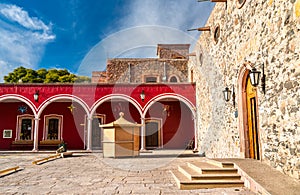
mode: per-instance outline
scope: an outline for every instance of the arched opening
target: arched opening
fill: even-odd
[[[193,113],[186,103],[182,101],[175,97],[160,97],[153,102],[146,108],[145,113],[146,122],[145,137],[145,145],[146,149],[164,148],[165,149],[185,149],[190,142],[195,139],[195,134],[194,130],[195,126]],[[153,122],[147,125],[147,120]],[[161,124],[158,123],[159,120]]]
[[[0,150],[7,150],[11,149],[18,150],[32,150],[33,146],[34,134],[34,125],[35,127],[34,118],[36,113],[32,104],[23,97],[19,96],[9,95],[4,96],[6,97],[0,97],[0,109],[4,112],[0,112],[0,131],[1,129],[0,138]]]
[[[118,119],[119,119],[120,115],[119,116],[120,112],[124,112],[124,119],[133,123],[140,123],[141,121],[141,116],[140,112],[137,107],[137,105],[133,104],[129,99],[120,96],[120,97],[116,95],[117,96],[113,96],[106,98],[105,98],[97,103],[94,107],[92,111],[93,121],[92,119],[91,136],[91,149],[94,150],[102,149],[102,145],[103,133],[102,128],[99,127],[99,124],[105,124],[113,122]]]
[[[85,119],[88,114],[88,110],[84,103],[79,99],[72,96],[58,95],[49,99],[45,101],[46,103],[42,105],[38,113],[39,119],[38,138],[39,150],[56,150],[59,144],[63,142],[66,144],[68,149],[73,149],[77,150],[85,149],[86,141],[85,137],[86,137]]]
[[[260,145],[260,138],[258,126],[258,108],[257,101],[258,103],[257,89],[251,85],[250,79],[249,77],[250,67],[247,68],[247,65],[245,65],[240,72],[239,87],[241,89],[239,95],[239,113],[243,113],[239,115],[240,125],[240,139],[241,155],[247,158],[257,159],[257,160],[261,158]]]
[[[175,83],[178,82],[177,77],[176,76],[172,76],[170,79],[170,83],[171,82]]]

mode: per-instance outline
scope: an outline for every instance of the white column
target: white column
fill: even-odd
[[[93,118],[92,117],[88,117],[88,121],[86,122],[88,122],[87,135],[87,149],[85,150],[90,151],[92,150],[92,122]]]
[[[37,152],[38,150],[38,134],[39,122],[39,118],[35,118],[34,121],[35,121],[34,124],[34,139],[33,150],[31,151]]]
[[[146,139],[145,124],[145,118],[141,118],[141,125],[142,123],[141,130],[141,149],[139,150],[144,151],[146,150],[146,145],[145,141],[146,143]]]

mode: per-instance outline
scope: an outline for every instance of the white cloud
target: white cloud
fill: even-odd
[[[47,25],[41,20],[35,17],[30,17],[28,12],[17,6],[16,5],[0,4],[0,35],[1,39],[0,50],[0,82],[3,82],[3,76],[8,74],[10,72],[15,68],[22,65],[22,66],[30,68],[35,68],[37,65],[43,54],[45,45],[49,42],[55,39],[55,35],[52,32],[52,24]]]
[[[194,27],[198,27],[205,24],[208,16],[209,16],[214,4],[210,2],[206,2],[200,3],[195,0],[170,0],[166,1],[160,0],[146,0],[142,1],[138,0],[133,0],[128,3],[127,13],[124,18],[120,23],[123,28],[134,26],[147,25],[158,25],[171,27],[185,31],[190,28]]]
[[[191,50],[198,39],[199,33],[197,32],[187,32],[187,29],[200,27],[204,25],[214,5],[213,3],[199,3],[195,0],[170,0],[166,1],[160,0],[132,0],[127,2],[126,6],[124,9],[124,16],[113,27],[119,26],[121,31],[112,33],[92,48],[90,52],[84,58],[78,70],[79,74],[89,75],[92,71],[103,70],[105,69],[107,58],[129,57],[156,57],[156,50],[157,44],[169,44],[188,43],[192,45]]]
[[[35,17],[30,17],[28,13],[29,12],[24,11],[22,8],[15,5],[10,5],[0,4],[0,13],[9,20],[13,22],[15,22],[31,31],[42,31],[42,33],[41,34],[37,33],[33,33],[35,34],[37,38],[48,40],[54,39],[55,37],[51,32],[51,26],[53,25],[47,25],[42,21]]]

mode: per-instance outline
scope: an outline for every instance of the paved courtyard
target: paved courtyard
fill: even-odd
[[[230,188],[191,190],[179,190],[176,185],[169,171],[177,168],[178,165],[188,162],[201,160],[201,157],[193,156],[185,156],[179,157],[175,155],[162,154],[158,155],[148,154],[143,154],[137,158],[120,158],[122,159],[102,158],[102,153],[74,153],[73,157],[56,159],[39,165],[33,165],[32,161],[49,156],[49,154],[41,153],[13,153],[15,154],[2,153],[0,157],[0,170],[15,166],[20,166],[21,170],[15,173],[0,178],[0,194],[219,194],[254,194],[245,188]]]

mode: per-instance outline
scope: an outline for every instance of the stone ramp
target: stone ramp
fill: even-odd
[[[179,189],[186,190],[196,189],[215,188],[222,188],[243,187],[245,183],[241,180],[241,176],[238,174],[238,170],[235,168],[233,163],[225,162],[227,163],[219,163],[209,160],[205,162],[189,162],[185,165],[178,166],[178,170],[171,170],[172,175],[176,182]]]
[[[262,161],[251,159],[247,159],[231,158],[225,159],[217,158],[213,161],[226,162],[230,161],[234,163],[238,170],[242,178],[245,183],[245,187],[258,194],[265,194],[280,195],[284,194],[293,195],[298,195],[300,191],[300,181],[290,177],[284,174]]]

